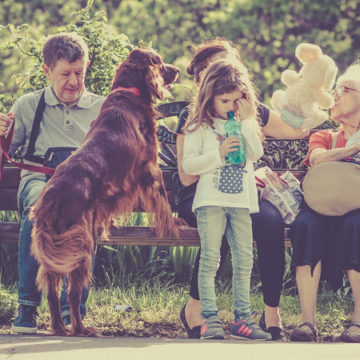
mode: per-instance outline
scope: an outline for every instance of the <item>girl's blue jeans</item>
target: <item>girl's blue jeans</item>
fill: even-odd
[[[197,224],[201,242],[201,253],[198,278],[201,310],[201,316],[205,319],[218,314],[218,309],[216,304],[215,285],[215,276],[218,268],[222,238],[224,233],[231,249],[233,273],[232,283],[234,298],[234,319],[236,322],[242,319],[250,316],[250,280],[253,263],[252,232],[251,219],[248,209],[227,207],[210,206],[206,206],[196,209]]]
[[[34,205],[38,199],[42,190],[47,181],[37,180],[31,180],[26,183],[19,197],[19,208],[21,219],[21,224],[19,237],[18,260],[19,281],[18,288],[18,303],[35,307],[41,305],[41,294],[36,286],[36,278],[39,266],[35,259],[30,253],[31,243],[31,234],[33,222],[28,219],[30,210],[30,207]],[[60,301],[62,317],[69,314],[69,308],[67,300],[67,282],[64,278]],[[84,289],[82,295],[80,310],[81,316],[84,317],[86,312],[85,303],[87,299],[89,291],[88,289]]]

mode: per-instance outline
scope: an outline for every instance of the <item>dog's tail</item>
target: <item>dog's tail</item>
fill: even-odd
[[[41,198],[32,212],[34,219],[34,223],[32,233],[32,240],[31,251],[40,266],[37,281],[40,290],[46,290],[48,278],[44,274],[51,274],[55,276],[60,276],[69,274],[81,265],[91,268],[92,258],[95,250],[94,237],[92,233],[92,220],[93,215],[90,211],[85,219],[85,215],[62,233],[55,232],[56,216],[56,207],[53,203],[41,202]],[[88,284],[83,285],[88,286],[91,281],[91,270],[89,274]]]

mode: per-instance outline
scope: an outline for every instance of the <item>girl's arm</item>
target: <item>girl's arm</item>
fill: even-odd
[[[184,140],[185,136],[182,134],[177,134],[176,144],[177,152],[177,158],[178,172],[180,179],[181,183],[185,186],[189,186],[194,183],[198,180],[199,176],[190,175],[185,173],[182,165],[183,161],[184,145]]]
[[[191,133],[185,134],[184,147],[184,151],[182,165],[184,170],[186,174],[193,175],[199,175],[207,173],[212,171],[218,168],[224,164],[220,156],[219,148],[215,147],[214,149],[208,150],[205,153],[203,150],[203,142],[204,134],[205,130],[200,126],[198,129]]]
[[[270,109],[269,118],[267,124],[263,128],[263,132],[265,136],[271,136],[269,137],[288,139],[303,138],[309,135],[309,129],[296,129],[292,127],[283,121],[280,116],[279,113]]]

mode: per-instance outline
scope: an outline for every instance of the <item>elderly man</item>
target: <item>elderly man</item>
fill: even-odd
[[[10,155],[17,151],[25,159],[41,161],[48,149],[53,148],[78,147],[90,128],[90,123],[98,117],[104,98],[88,92],[85,88],[84,82],[86,70],[89,63],[87,46],[81,37],[73,33],[59,33],[48,38],[43,47],[43,62],[42,68],[50,85],[43,90],[21,96],[13,105],[9,114],[0,114],[0,136],[5,135],[11,122],[15,119],[15,129],[10,149]],[[29,209],[37,200],[46,182],[45,174],[23,170],[18,193],[18,203],[21,219],[18,260],[19,275],[18,298],[19,308],[18,315],[14,321],[12,331],[20,333],[37,333],[36,308],[41,302],[41,294],[37,289],[35,281],[38,269],[38,265],[30,253],[32,223],[29,219]],[[69,323],[66,289],[62,290],[61,308],[65,323]],[[39,129],[30,137],[36,115],[41,120]],[[85,303],[88,291],[84,290],[81,307],[81,315],[85,316]],[[33,145],[29,146],[30,138],[33,138]]]

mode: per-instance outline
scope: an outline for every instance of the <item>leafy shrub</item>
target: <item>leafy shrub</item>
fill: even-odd
[[[9,293],[8,291],[4,290],[1,284],[0,285],[0,324],[9,324],[15,313],[17,308],[16,298],[14,294]]]

